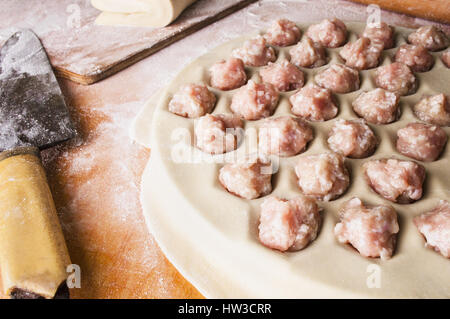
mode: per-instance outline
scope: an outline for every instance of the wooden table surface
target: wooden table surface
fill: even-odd
[[[205,28],[109,78],[90,86],[83,86],[64,80],[59,80],[79,133],[73,141],[43,152],[43,158],[72,261],[81,267],[81,289],[71,289],[71,298],[201,298],[201,294],[183,278],[163,255],[151,234],[147,231],[139,202],[140,177],[151,151],[129,140],[128,133],[131,122],[146,100],[162,88],[190,61],[223,42],[252,30],[264,28],[276,17],[285,17],[300,21],[316,21],[323,18],[335,16],[345,20],[366,20],[365,6],[339,0],[298,1],[294,3],[265,0],[255,4]],[[412,27],[430,22],[386,12],[381,16],[386,22]]]

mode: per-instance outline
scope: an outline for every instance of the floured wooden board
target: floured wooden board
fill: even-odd
[[[421,85],[415,94],[401,97],[401,117],[389,125],[370,125],[381,142],[373,156],[362,159],[345,159],[351,173],[351,184],[345,194],[338,199],[330,202],[321,201],[323,224],[317,239],[302,251],[281,253],[267,248],[258,242],[259,209],[265,197],[252,200],[242,199],[227,192],[218,182],[218,173],[224,162],[232,160],[232,153],[239,159],[255,150],[250,145],[258,145],[250,133],[238,148],[228,156],[204,154],[193,145],[194,120],[181,117],[169,112],[168,103],[181,85],[189,83],[209,83],[208,69],[216,62],[229,57],[233,49],[241,47],[244,40],[255,34],[230,41],[196,60],[180,73],[161,95],[151,123],[143,122],[140,130],[145,133],[151,125],[150,144],[152,154],[142,179],[141,200],[147,225],[170,260],[205,296],[213,298],[432,298],[450,298],[450,287],[447,283],[450,276],[449,260],[424,246],[424,240],[413,224],[413,217],[433,209],[440,200],[450,200],[449,147],[445,149],[440,159],[432,163],[424,163],[427,174],[423,197],[415,203],[404,205],[391,203],[372,191],[363,178],[362,164],[370,160],[384,158],[409,159],[396,151],[393,145],[397,131],[409,123],[420,121],[413,115],[412,108],[422,96],[440,93],[449,94],[450,71],[440,60],[441,51],[433,53],[435,64],[431,71],[415,74]],[[346,200],[356,196],[373,205],[391,204],[399,214],[400,228],[395,254],[392,259],[364,258],[353,249],[337,242],[332,229],[339,220],[338,210]],[[374,90],[374,69],[360,71],[361,89],[347,94],[334,94],[339,101],[339,113],[335,119],[323,122],[308,122],[314,128],[315,136],[305,152],[295,156],[279,158],[280,167],[273,177],[273,195],[283,198],[292,198],[300,194],[293,169],[300,157],[329,152],[326,141],[327,134],[337,119],[357,119],[350,105],[362,91]],[[396,48],[383,51],[380,65],[390,64],[397,49],[413,30],[395,26]],[[230,101],[235,91],[213,90],[218,99],[213,114],[230,114]],[[306,86],[314,82],[314,75],[331,64],[342,62],[338,56],[340,49],[326,49],[331,61],[325,66],[313,69],[301,68],[307,79]],[[273,116],[292,115],[288,100],[292,92],[283,93]],[[350,42],[355,41],[366,24],[346,22]],[[380,270],[380,286],[375,288],[367,284],[371,270],[375,267]],[[246,122],[244,128],[248,132],[258,128],[263,120]],[[278,61],[285,59],[290,48],[277,48]],[[249,77],[255,79],[260,68],[246,68]],[[307,24],[296,21],[303,31],[307,29]],[[153,99],[146,107],[152,107]]]
[[[40,1],[36,0],[4,0],[2,4],[2,9],[0,13],[0,29],[8,29],[0,31],[0,45],[11,33],[11,29],[18,28],[31,28],[40,38],[58,75],[82,84],[91,84],[111,75],[148,56],[174,42],[225,16],[242,8],[257,0],[200,0],[187,9],[174,23],[167,27],[158,29],[149,28],[97,26],[93,22],[100,12],[91,6],[89,0]]]

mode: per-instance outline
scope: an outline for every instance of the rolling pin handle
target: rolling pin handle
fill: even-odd
[[[71,263],[46,176],[39,154],[39,149],[32,147],[24,147],[0,153],[0,266],[4,293],[15,299],[68,297],[68,289],[65,282],[67,278],[66,267]]]

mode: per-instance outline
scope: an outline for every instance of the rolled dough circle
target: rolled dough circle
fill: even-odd
[[[450,199],[450,148],[446,147],[439,161],[423,164],[427,171],[424,197],[414,204],[404,205],[390,203],[374,193],[364,180],[360,165],[365,161],[385,157],[408,159],[396,152],[394,143],[397,130],[416,120],[411,108],[424,94],[449,93],[450,72],[439,59],[439,53],[433,53],[436,63],[431,72],[415,73],[421,84],[416,94],[401,98],[401,118],[390,125],[370,125],[382,141],[374,155],[366,159],[346,159],[352,178],[350,187],[343,197],[331,202],[318,202],[322,208],[323,224],[316,240],[301,252],[282,253],[265,248],[258,242],[257,233],[260,199],[250,201],[238,198],[226,192],[216,179],[221,165],[216,157],[205,157],[201,163],[178,163],[174,161],[181,145],[195,155],[201,151],[194,149],[192,140],[180,138],[180,128],[192,134],[194,120],[183,118],[169,112],[167,106],[172,96],[183,83],[209,82],[208,69],[214,63],[229,56],[233,49],[239,47],[250,36],[231,41],[202,56],[183,70],[161,94],[158,102],[149,101],[136,121],[133,135],[151,147],[151,157],[142,179],[141,202],[148,227],[169,259],[185,277],[193,283],[207,298],[356,298],[360,297],[393,298],[450,298],[450,269],[448,260],[430,249],[424,248],[424,241],[412,222],[413,217],[430,210],[442,199]],[[339,244],[334,238],[333,229],[338,220],[338,208],[352,196],[358,196],[367,204],[392,204],[399,214],[400,231],[396,250],[392,259],[385,261],[361,257],[352,247]],[[316,136],[304,154],[281,159],[279,172],[275,175],[273,195],[290,198],[299,194],[293,169],[298,157],[328,151],[326,140],[328,132],[336,119],[355,119],[350,103],[361,91],[375,88],[372,70],[361,71],[361,90],[348,94],[338,94],[340,112],[335,119],[324,122],[311,122]],[[219,99],[214,113],[230,113],[229,104],[234,91],[224,92],[212,89]],[[307,85],[314,81],[314,74],[332,63],[339,63],[338,49],[327,49],[330,63],[318,69],[301,69],[306,73]],[[288,102],[290,93],[283,93],[274,116],[291,114]],[[362,23],[346,23],[350,31],[349,41],[354,41],[364,28]],[[396,27],[397,46],[405,42],[405,38],[412,30]],[[383,51],[382,64],[390,64],[397,48]],[[279,60],[288,56],[288,48],[277,48]],[[259,121],[246,122],[245,130],[250,130],[258,126]],[[246,68],[252,78],[256,79],[258,68]],[[308,25],[299,25],[304,32]],[[244,151],[242,145],[236,152]],[[153,114],[150,110],[157,104]]]

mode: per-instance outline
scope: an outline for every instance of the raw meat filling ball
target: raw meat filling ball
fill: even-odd
[[[295,44],[300,40],[301,36],[301,32],[295,23],[289,20],[285,19],[281,19],[276,21],[275,21],[264,36],[268,43],[275,46],[282,46],[282,47],[291,45]]]
[[[214,94],[204,85],[188,84],[181,87],[174,95],[170,102],[168,107],[170,112],[182,116],[190,118],[197,118],[211,112],[214,107],[216,102],[216,98]]]
[[[376,70],[375,81],[376,85],[379,87],[389,91],[394,92],[400,95],[407,95],[415,93],[417,87],[417,83],[416,79],[414,75],[407,65],[399,62],[394,62],[394,63],[380,67]]]
[[[396,120],[399,114],[399,97],[397,94],[378,88],[367,92],[362,93],[352,102],[353,109],[360,117],[364,118],[367,122],[375,124],[385,124],[390,123]]]
[[[299,43],[289,51],[291,58],[291,63],[292,63],[300,67],[313,68],[319,67],[324,65],[327,63],[326,54],[324,47],[318,43],[314,43],[310,38],[305,36],[300,43]]]
[[[324,20],[318,24],[311,25],[306,32],[306,36],[310,37],[313,41],[318,43],[325,47],[331,48],[335,48],[341,46],[346,42],[347,36],[347,29],[344,23],[340,20],[335,18],[331,20],[327,19]]]
[[[450,258],[450,203],[443,200],[431,211],[420,215],[414,218],[414,222],[420,233],[426,238],[426,246],[431,248],[440,253],[446,258]]]
[[[381,54],[383,49],[382,45],[376,43],[372,43],[369,38],[363,37],[352,43],[350,42],[345,45],[339,53],[342,58],[344,59],[347,66],[361,70],[369,69],[378,66]]]
[[[330,148],[335,152],[351,158],[363,158],[372,155],[375,150],[379,140],[377,138],[369,126],[365,124],[363,120],[350,121],[341,119],[335,122],[331,130],[327,141]]]
[[[397,131],[397,137],[398,137],[396,145],[398,151],[403,155],[422,161],[428,162],[435,161],[441,153],[447,141],[447,136],[445,131],[438,126],[434,125],[419,123],[410,123],[404,128]]]
[[[421,120],[433,124],[443,126],[450,126],[450,106],[449,97],[443,94],[438,94],[436,95],[422,98],[414,107],[414,112],[417,117]]]
[[[279,63],[270,63],[260,71],[260,75],[263,82],[267,83],[271,83],[279,91],[284,92],[294,90],[303,87],[305,81],[303,72],[294,65],[285,60]]]
[[[375,258],[379,257],[384,260],[391,258],[395,248],[396,242],[396,235],[399,231],[399,227],[397,219],[397,214],[393,207],[386,205],[375,206],[371,207],[365,206],[359,198],[355,197],[345,202],[340,211],[340,221],[335,227],[334,232],[338,241],[343,244],[351,244],[362,256]]]
[[[241,118],[235,115],[227,115],[223,114],[215,115],[208,114],[198,119],[195,128],[196,146],[204,152],[212,154],[220,154],[232,151],[236,149],[239,141],[239,137],[243,135],[241,131],[243,127],[243,122]]]
[[[325,153],[317,155],[305,156],[300,158],[295,168],[295,171],[298,178],[298,184],[301,190],[305,195],[309,195],[321,200],[328,201],[335,199],[345,192],[349,185],[349,174],[344,164],[344,159],[341,155],[330,153]]]
[[[372,160],[363,164],[363,167],[368,183],[374,191],[386,199],[395,202],[403,204],[413,202],[421,198],[423,192],[422,188],[425,177],[425,169],[423,166],[412,161],[405,161],[393,159],[382,159],[380,160]]]
[[[269,83],[258,84],[250,80],[247,85],[243,86],[234,94],[230,107],[232,112],[242,117],[247,120],[256,120],[271,116],[276,108],[279,98],[279,94],[274,86]]]
[[[293,156],[303,151],[306,147],[307,143],[313,139],[313,132],[310,126],[305,122],[299,119],[287,116],[264,120],[259,130],[259,150],[264,154],[271,154],[283,156]]]
[[[358,71],[344,65],[340,64],[333,64],[325,69],[321,71],[315,76],[315,80],[318,85],[324,88],[327,88],[337,93],[348,93],[359,89],[360,82],[359,77]]]
[[[368,38],[373,42],[381,45],[385,49],[389,49],[394,47],[394,33],[392,27],[383,22],[377,24],[373,24],[367,25],[364,31],[362,36]]]
[[[417,45],[403,44],[398,49],[395,55],[395,61],[402,63],[410,67],[411,70],[415,72],[425,72],[430,70],[434,64],[434,57],[430,54],[426,48],[421,45]]]
[[[211,80],[211,86],[221,90],[232,90],[240,87],[244,85],[247,81],[247,76],[245,70],[243,61],[241,59],[233,58],[229,58],[227,61],[223,60],[215,64],[210,68]]]
[[[338,109],[334,100],[331,90],[314,85],[310,85],[301,89],[296,93],[290,97],[290,102],[292,105],[292,113],[302,118],[313,121],[325,121],[333,118],[338,114]]]
[[[261,205],[260,221],[259,228],[259,239],[262,244],[270,248],[282,251],[297,251],[305,248],[308,244],[316,239],[321,220],[318,206],[313,199],[303,196],[299,196],[290,200],[286,200],[271,196],[264,201]]]
[[[449,40],[443,31],[440,30],[434,26],[423,26],[418,29],[412,33],[408,36],[408,41],[413,44],[422,45],[426,48],[431,51],[436,51],[441,50],[445,48],[449,45]]]
[[[447,67],[448,68],[450,68],[450,49],[446,51],[442,54],[441,58],[443,62]]]
[[[272,191],[271,178],[272,176],[270,163],[259,158],[255,160],[248,159],[247,162],[227,164],[221,168],[219,174],[219,180],[223,187],[229,192],[237,196],[247,199],[254,199],[268,194]]]
[[[266,40],[260,36],[254,39],[248,40],[244,43],[243,47],[233,50],[232,55],[233,57],[241,59],[245,65],[257,67],[266,65],[270,62],[274,62],[276,59],[276,54],[274,49],[266,45]]]

